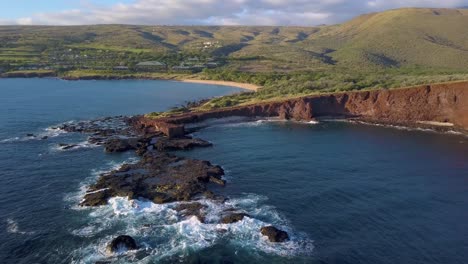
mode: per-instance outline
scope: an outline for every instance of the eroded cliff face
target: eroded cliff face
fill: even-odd
[[[133,126],[148,131],[155,130],[160,131],[171,137],[176,137],[184,134],[184,124],[200,122],[209,119],[235,116],[258,117],[278,117],[286,119],[303,120],[310,120],[322,117],[335,117],[354,118],[365,121],[380,123],[406,125],[413,126],[417,124],[423,126],[431,122],[443,123],[458,131],[468,131],[468,82],[451,83],[430,85],[399,89],[341,93],[305,97],[278,102],[273,102],[215,110],[206,112],[197,112],[159,119],[140,117],[133,119]]]

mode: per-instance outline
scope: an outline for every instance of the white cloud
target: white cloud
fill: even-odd
[[[129,4],[120,3],[109,6],[96,5],[89,1],[84,1],[82,8],[57,12],[33,14],[29,17],[12,20],[0,20],[0,24],[39,24],[62,25],[91,24],[143,24],[202,25],[209,24],[232,25],[310,25],[338,23],[351,18],[359,14],[401,7],[449,7],[468,6],[468,0],[342,0],[232,0],[228,1],[210,0],[135,0]]]

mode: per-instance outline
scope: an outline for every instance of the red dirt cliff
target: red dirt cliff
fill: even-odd
[[[337,116],[349,118],[355,118],[365,121],[389,124],[400,124],[412,126],[427,121],[453,124],[453,129],[468,132],[468,82],[457,82],[453,83],[436,84],[389,90],[380,90],[340,93],[302,97],[283,101],[263,103],[252,105],[226,108],[204,112],[194,112],[180,115],[157,119],[140,116],[132,120],[134,126],[147,131],[160,131],[171,137],[176,137],[184,134],[184,124],[194,123],[213,118],[221,118],[233,116],[262,117],[278,117],[286,119],[305,120],[329,116]]]

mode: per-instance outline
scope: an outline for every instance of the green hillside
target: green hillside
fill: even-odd
[[[0,72],[5,76],[41,76],[53,74],[63,77],[76,78],[117,77],[150,78],[190,78],[223,80],[254,83],[264,87],[256,94],[242,94],[213,100],[204,106],[219,107],[322,92],[382,88],[390,88],[428,83],[468,79],[468,9],[421,9],[411,8],[364,15],[339,25],[311,27],[223,26],[145,26],[123,25],[61,26],[0,26]],[[151,70],[139,68],[140,61],[160,66]]]
[[[59,27],[45,26],[0,26],[0,61],[20,64],[48,61],[48,56],[58,50],[73,49],[89,53],[92,57],[93,52],[108,52],[111,57],[123,60],[133,56],[148,57],[160,57],[164,54],[186,53],[227,58],[231,60],[230,65],[236,69],[255,72],[311,70],[337,66],[354,68],[418,66],[462,69],[466,67],[468,57],[468,9],[399,9],[379,13],[364,15],[340,25],[316,27],[269,27],[247,26],[147,26],[111,25]],[[204,42],[212,42],[208,47],[204,47]]]
[[[468,9],[400,9],[362,16],[342,25],[331,27],[314,38],[310,44],[323,45],[338,50],[332,54],[336,60],[344,64],[358,64],[364,66],[375,64],[388,67],[414,65],[455,68],[465,68],[468,60]]]

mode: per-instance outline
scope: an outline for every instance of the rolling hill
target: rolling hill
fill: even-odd
[[[17,64],[44,61],[56,50],[71,49],[100,52],[104,51],[113,53],[110,57],[118,56],[122,60],[135,54],[143,54],[148,57],[155,55],[185,53],[228,58],[230,62],[228,67],[243,71],[258,72],[315,70],[334,67],[349,68],[387,68],[409,66],[435,68],[466,69],[468,58],[468,9],[420,9],[414,8],[392,10],[384,12],[364,15],[339,25],[312,27],[226,26],[145,26],[123,25],[61,26],[0,26],[0,62]],[[206,47],[205,43],[211,44]]]

